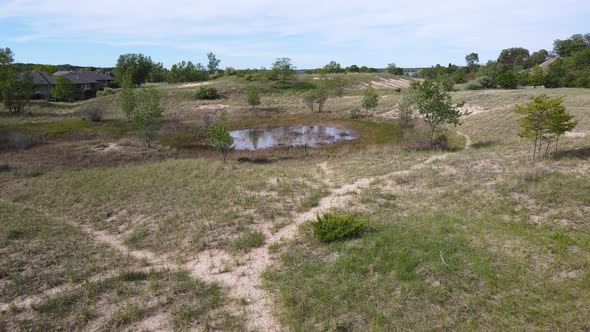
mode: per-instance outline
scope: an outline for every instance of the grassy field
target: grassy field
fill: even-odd
[[[432,330],[590,330],[590,97],[588,89],[544,89],[456,91],[451,96],[472,114],[462,118],[462,126],[443,128],[450,149],[439,151],[413,151],[407,145],[424,131],[419,118],[411,130],[401,130],[396,121],[399,90],[378,86],[379,106],[359,119],[351,119],[351,109],[360,106],[363,85],[396,78],[385,74],[352,75],[343,98],[331,97],[323,113],[311,113],[302,102],[302,93],[317,81],[315,75],[300,75],[298,83],[286,87],[228,77],[210,82],[223,96],[215,101],[196,101],[193,86],[160,85],[164,118],[155,146],[148,149],[136,136],[136,129],[119,111],[115,95],[77,103],[34,102],[22,117],[0,110],[0,132],[16,136],[22,146],[3,146],[0,152],[0,330],[292,330],[297,331]],[[206,125],[223,113],[227,113],[231,129],[300,124],[327,124],[347,127],[359,136],[358,140],[313,149],[283,148],[252,152],[231,152],[226,163],[206,145]],[[531,96],[542,93],[565,97],[565,105],[579,123],[573,133],[560,139],[559,151],[532,163],[530,143],[519,138],[514,105],[527,102]],[[309,220],[326,211],[354,213],[368,220],[368,228],[358,237],[325,245],[314,238]],[[245,103],[245,92],[254,83],[263,89],[262,104],[254,113]],[[81,119],[85,108],[92,103],[104,105],[106,114],[100,123]]]

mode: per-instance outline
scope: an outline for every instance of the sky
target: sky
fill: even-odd
[[[206,64],[206,54],[213,51],[221,61],[221,67],[248,68],[270,67],[277,57],[289,57],[297,68],[318,68],[333,60],[345,66],[354,64],[381,68],[392,62],[401,67],[426,67],[438,64],[464,64],[465,54],[477,52],[481,61],[495,60],[502,49],[512,47],[525,47],[532,52],[543,48],[551,50],[554,39],[566,39],[574,33],[590,33],[590,0],[497,0],[491,1],[441,0],[371,0],[357,1],[335,0],[166,0],[102,0],[98,2],[63,0],[0,0],[0,47],[11,47],[17,62],[107,67],[114,66],[119,55],[127,53],[143,53],[168,67],[183,60]]]

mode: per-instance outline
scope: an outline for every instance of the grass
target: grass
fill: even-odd
[[[194,98],[195,88],[160,84],[164,117],[157,147],[149,150],[135,138],[135,130],[118,109],[115,95],[77,103],[33,103],[24,117],[0,112],[0,130],[15,130],[47,137],[46,143],[20,151],[0,151],[0,296],[2,305],[37,295],[32,308],[15,307],[0,314],[0,330],[142,330],[147,322],[159,322],[161,330],[244,330],[243,322],[257,302],[240,294],[228,299],[229,285],[203,282],[185,270],[149,270],[145,265],[102,244],[79,229],[78,224],[98,229],[122,242],[127,248],[148,251],[160,259],[182,264],[206,249],[218,249],[247,265],[250,261],[239,258],[255,248],[267,249],[273,263],[264,275],[266,287],[275,297],[277,318],[291,330],[585,330],[590,326],[586,313],[590,303],[590,183],[588,163],[590,136],[590,96],[585,89],[453,91],[453,99],[479,111],[463,119],[460,128],[444,128],[451,148],[447,151],[406,151],[408,137],[392,119],[400,94],[390,89],[379,89],[379,107],[363,119],[350,119],[350,109],[361,106],[362,84],[388,74],[352,74],[343,98],[329,98],[323,113],[311,113],[302,102],[302,95],[314,82],[315,75],[302,75],[298,83],[287,87],[262,85],[262,104],[254,114],[245,103],[245,92],[252,83],[233,77],[208,82],[223,96],[217,101],[199,101]],[[318,123],[349,127],[362,137],[358,140],[323,148],[235,152],[225,164],[204,145],[205,126],[225,110],[233,129],[255,127]],[[530,96],[541,93],[565,97],[565,105],[578,121],[578,137],[560,138],[560,151],[533,164],[530,160],[530,142],[519,139],[514,104],[529,102]],[[296,237],[273,242],[264,236],[292,223],[294,216],[314,208],[338,186],[377,176],[367,186],[333,200],[344,204],[333,211],[337,216],[355,210],[370,221],[371,231],[344,241],[318,242],[308,222]],[[81,110],[94,101],[106,107],[105,120],[96,124],[78,118]],[[463,150],[466,139],[454,130],[467,134],[473,146]],[[323,172],[318,165],[326,162],[329,171]]]
[[[233,241],[230,245],[231,250],[236,251],[248,252],[252,249],[260,247],[264,244],[265,240],[265,236],[261,231],[257,231],[245,230],[239,237]]]
[[[319,179],[303,165],[287,168],[280,166],[230,163],[202,160],[171,160],[159,163],[118,168],[90,169],[62,174],[52,174],[24,179],[14,179],[13,191],[1,194],[7,199],[44,208],[58,215],[63,215],[78,222],[89,223],[99,228],[115,232],[122,227],[130,227],[131,235],[127,242],[161,253],[170,252],[183,256],[187,253],[208,248],[223,248],[226,244],[224,237],[238,232],[244,225],[255,224],[258,219],[270,223],[275,223],[287,218],[302,205],[308,202]],[[268,178],[282,178],[277,184],[268,182]],[[286,209],[287,204],[292,206],[293,210]]]

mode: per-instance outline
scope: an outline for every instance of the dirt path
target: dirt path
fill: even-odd
[[[456,131],[457,133],[458,134],[466,139],[464,148],[466,149],[470,149],[472,145],[472,142],[469,136],[459,131]]]
[[[293,239],[297,234],[299,226],[306,221],[312,219],[317,215],[333,209],[345,207],[346,203],[358,195],[363,188],[368,188],[373,181],[384,179],[394,175],[405,175],[423,168],[427,165],[437,161],[446,159],[449,154],[437,154],[405,170],[392,172],[379,176],[361,178],[352,183],[337,187],[334,180],[335,173],[326,162],[317,165],[322,174],[325,184],[331,189],[331,193],[320,200],[317,206],[306,212],[296,215],[290,224],[273,233],[271,224],[261,226],[261,230],[266,236],[267,241],[264,246],[255,249],[245,255],[235,256],[224,250],[209,250],[201,252],[193,259],[185,264],[177,264],[164,255],[158,255],[146,250],[134,250],[129,248],[120,237],[97,230],[91,226],[78,224],[72,221],[65,220],[69,224],[74,225],[97,241],[144,262],[149,269],[188,269],[193,277],[209,282],[216,282],[223,286],[234,300],[242,305],[235,305],[236,309],[244,312],[246,327],[251,330],[266,331],[279,331],[283,329],[273,316],[273,300],[271,295],[263,289],[261,275],[275,261],[276,257],[269,253],[269,247]],[[68,289],[55,288],[41,295],[22,300],[20,304],[27,306]],[[4,304],[3,307],[9,308],[10,304]],[[469,138],[465,136],[469,145],[471,144]]]

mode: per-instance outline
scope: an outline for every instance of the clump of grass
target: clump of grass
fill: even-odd
[[[318,215],[315,220],[311,224],[314,236],[321,242],[326,243],[353,237],[361,234],[365,229],[367,225],[367,220],[354,214],[340,215],[328,213],[322,216]]]
[[[265,235],[259,231],[254,231],[248,230],[243,232],[240,237],[232,242],[230,246],[231,250],[236,251],[242,251],[247,252],[252,249],[257,248],[263,245],[265,241]]]

